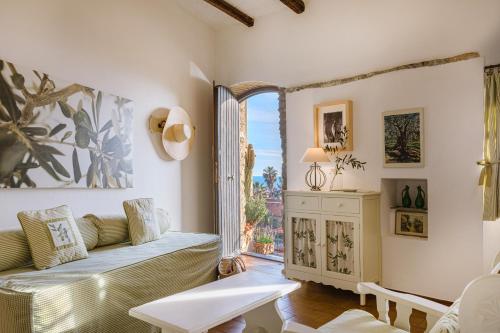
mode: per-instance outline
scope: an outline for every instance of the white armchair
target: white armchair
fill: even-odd
[[[391,291],[372,283],[358,283],[358,291],[362,294],[371,294],[376,296],[378,319],[368,312],[361,310],[348,310],[335,319],[316,329],[292,322],[286,323],[283,333],[407,333],[410,329],[409,319],[413,308],[426,313],[427,327],[426,332],[437,333],[500,333],[500,253],[496,259],[490,274],[475,279],[465,288],[460,298],[450,307],[417,296]],[[388,301],[395,302],[397,315],[392,327],[388,316]]]

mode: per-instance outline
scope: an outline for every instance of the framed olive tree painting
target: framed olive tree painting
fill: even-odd
[[[424,167],[424,129],[423,125],[424,121],[422,108],[416,108],[410,109],[384,112],[382,115],[383,120],[384,140],[383,144],[384,150],[384,167]]]
[[[314,106],[315,147],[341,147],[340,140],[345,140],[344,146],[346,151],[353,151],[352,110],[352,101],[348,100],[344,100],[340,101],[336,101],[319,104]]]
[[[8,62],[0,60],[0,188],[34,188],[38,187],[63,188],[125,188],[133,186],[132,140],[133,108],[130,100],[102,92],[79,84],[66,82],[35,70],[27,70]]]

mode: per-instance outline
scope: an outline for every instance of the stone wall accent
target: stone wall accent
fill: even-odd
[[[451,57],[424,61],[402,65],[390,68],[344,78],[335,79],[327,81],[307,84],[304,85],[294,86],[286,88],[286,93],[291,93],[306,89],[331,87],[373,77],[379,75],[401,70],[413,69],[416,68],[437,66],[455,62],[463,61],[476,58],[480,56],[478,52],[470,52]]]

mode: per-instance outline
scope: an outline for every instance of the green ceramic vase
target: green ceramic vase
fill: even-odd
[[[418,185],[417,190],[418,192],[415,201],[415,207],[419,209],[423,209],[425,206],[425,193],[420,185],[419,187]]]
[[[402,192],[402,206],[406,208],[410,208],[412,203],[411,198],[409,192],[410,189],[408,185],[406,185]]]

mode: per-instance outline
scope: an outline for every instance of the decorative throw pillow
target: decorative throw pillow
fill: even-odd
[[[98,242],[98,232],[97,228],[92,221],[93,220],[83,217],[76,219],[76,223],[79,230],[81,234],[87,250],[92,250],[97,246]]]
[[[143,198],[123,202],[124,209],[128,219],[129,225],[129,233],[132,245],[138,245],[159,239],[161,234],[160,232],[160,228],[156,219],[156,214],[154,206],[154,200],[150,198]]]
[[[165,210],[161,208],[157,208],[156,211],[156,218],[158,222],[160,230],[161,235],[162,234],[169,230],[170,226],[170,218],[169,213]]]
[[[45,269],[76,260],[87,258],[88,254],[83,240],[72,214],[71,209],[67,206],[61,206],[56,208],[34,211],[26,211],[18,213],[17,215],[27,238],[33,260],[34,266],[38,269]]]
[[[84,217],[92,221],[92,223],[96,226],[98,234],[98,240],[97,247],[105,246],[127,242],[129,240],[128,221],[126,216],[122,215],[100,215],[88,214],[84,216]]]
[[[2,271],[20,267],[25,266],[31,263],[31,256],[27,240],[25,235],[22,230],[14,230],[10,231],[4,231],[0,232],[0,271]]]

